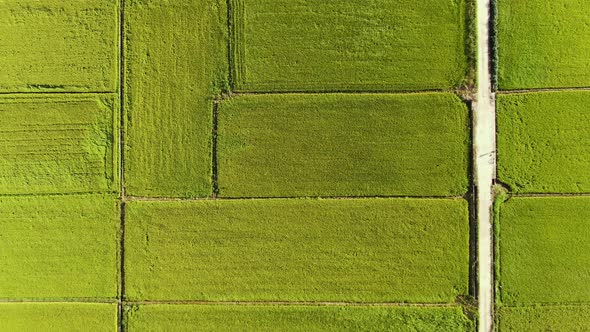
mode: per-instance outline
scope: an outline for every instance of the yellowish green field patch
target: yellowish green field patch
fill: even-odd
[[[0,197],[0,276],[0,299],[79,299],[84,298],[99,299],[116,298],[118,293],[119,270],[118,255],[120,215],[118,203],[114,198],[97,195],[75,195],[77,196],[11,197]]]
[[[78,193],[97,192],[118,192],[119,182],[119,161],[118,122],[119,116],[117,98],[113,95],[74,94],[56,95],[0,95],[0,186],[0,194]]]

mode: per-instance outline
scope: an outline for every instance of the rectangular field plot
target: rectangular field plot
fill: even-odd
[[[590,307],[586,306],[535,306],[533,307],[503,307],[497,312],[499,332],[520,332],[524,331],[531,332],[584,332],[590,330]]]
[[[320,95],[287,94],[283,95],[259,95],[239,96],[223,102],[219,109],[219,187],[221,196],[232,197],[352,196],[379,196],[392,195],[415,196],[461,196],[467,191],[468,181],[469,147],[468,108],[459,98],[451,94],[361,95],[334,94]]]
[[[454,302],[457,295],[467,294],[469,267],[469,226],[467,202],[459,199],[365,199],[331,200],[302,199],[292,200],[276,199],[272,200],[239,200],[176,202],[131,202],[127,205],[125,261],[126,295],[131,300],[297,301],[410,302]]]
[[[499,224],[497,231],[499,235],[499,295],[502,303],[509,305],[540,303],[590,303],[590,240],[590,197],[514,197],[500,205]]]
[[[210,195],[212,191],[211,180],[212,166],[211,155],[213,96],[227,86],[228,67],[227,58],[227,14],[226,0],[164,1],[139,0],[126,2],[126,113],[127,118],[126,133],[126,188],[130,195],[145,196],[192,197]]]
[[[118,251],[120,218],[118,203],[114,198],[97,195],[79,195],[81,196],[0,197],[0,262],[0,299],[45,299],[116,298],[118,290]]]
[[[557,92],[529,93],[497,96],[498,177],[501,181],[509,185],[512,191],[518,193],[583,193],[590,192],[590,152],[590,113],[587,108],[590,103],[590,91],[563,91]]]
[[[587,57],[590,52],[590,17],[587,13],[590,9],[590,2],[583,0],[529,0],[525,1],[517,0],[499,0],[498,4],[497,25],[497,36],[499,61],[498,82],[500,89],[554,88],[565,87],[585,87],[590,86],[590,62]]]
[[[117,304],[73,303],[0,303],[0,323],[3,331],[7,331],[60,332],[64,331],[81,332],[87,331],[100,332],[112,332],[117,331]]]
[[[117,101],[115,95],[87,95],[83,94],[69,95],[0,95],[0,186],[0,194],[72,193],[89,192],[111,192],[118,191],[119,181],[118,177],[119,159],[118,127],[115,123],[119,117]]]
[[[361,90],[380,91],[435,90],[456,88],[465,83],[468,70],[466,12],[469,0],[446,1],[436,0],[400,0],[396,1],[376,0],[320,1],[314,0],[232,0],[232,38],[234,65],[234,82],[238,91],[344,91]]]
[[[202,331],[298,331],[305,332],[318,331],[417,331],[424,332],[455,331],[473,331],[475,325],[463,313],[460,307],[397,307],[343,306],[313,306],[223,305],[146,305],[130,307],[126,310],[126,332],[163,331],[193,331],[197,328]]]
[[[0,92],[68,91],[99,92],[109,91],[114,92],[118,85],[118,58],[119,31],[118,0],[110,0],[60,1],[52,0],[12,0],[0,2],[0,69]]]

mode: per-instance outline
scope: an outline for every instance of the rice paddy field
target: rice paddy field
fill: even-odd
[[[127,205],[125,262],[126,294],[130,300],[264,301],[379,302],[453,303],[456,297],[467,293],[469,281],[469,225],[467,202],[459,199],[352,199],[348,200],[276,199],[185,202],[131,202]],[[200,262],[193,265],[183,262]]]
[[[588,220],[590,182],[586,171],[590,166],[586,109],[590,100],[588,74],[590,67],[588,43],[588,18],[581,9],[588,6],[586,2],[573,0],[543,1],[527,1],[497,0],[496,9],[497,86],[500,90],[497,96],[497,182],[504,186],[495,203],[496,279],[496,329],[501,332],[508,331],[585,331],[589,329],[588,314],[590,299],[588,284],[590,258],[585,254],[590,231]]]
[[[544,88],[567,88],[586,87],[590,86],[590,64],[588,60],[590,48],[590,17],[586,14],[590,6],[589,2],[582,0],[555,0],[551,1],[539,0],[520,1],[516,0],[496,0],[497,12],[496,29],[498,65],[497,70],[497,83],[499,88],[503,90],[535,89]]]
[[[307,0],[298,1],[280,0],[231,0],[234,84],[238,91],[377,91],[446,90],[459,87],[465,83],[469,72],[468,59],[471,55],[468,29],[467,0],[446,1],[426,0],[415,6],[415,1],[353,0],[342,2]]]
[[[590,173],[586,172],[590,165],[590,147],[587,143],[590,139],[590,115],[587,111],[587,106],[590,102],[590,91],[560,91],[556,92],[535,92],[499,95],[497,99],[498,165],[498,179],[509,186],[514,193],[590,193]]]
[[[475,331],[477,326],[475,185],[473,181],[472,105],[475,92],[475,0],[384,1],[244,0],[89,0],[85,1],[15,0],[0,2],[0,296],[0,331]]]
[[[250,95],[240,96],[222,102],[219,106],[218,155],[219,165],[218,174],[219,196],[227,197],[355,196],[462,196],[468,191],[468,179],[470,139],[469,112],[466,105],[455,94],[434,94],[316,94],[312,95],[298,94]]]

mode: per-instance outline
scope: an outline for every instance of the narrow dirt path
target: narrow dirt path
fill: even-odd
[[[495,97],[492,87],[490,52],[490,0],[477,0],[478,28],[478,81],[477,102],[475,103],[474,128],[475,179],[477,187],[478,248],[478,265],[479,287],[478,291],[479,313],[479,332],[491,332],[493,327],[493,281],[493,235],[491,221],[493,196],[492,189],[492,182],[495,177],[496,161],[496,154]]]

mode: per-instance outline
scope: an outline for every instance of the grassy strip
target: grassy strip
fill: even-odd
[[[106,332],[116,331],[117,327],[117,304],[75,303],[0,303],[0,322],[4,331],[38,331],[55,332],[64,331],[81,332],[85,331]]]
[[[492,87],[494,91],[499,89],[498,82],[498,75],[500,63],[499,55],[498,32],[498,0],[490,0],[490,15],[489,38],[492,53],[490,57],[492,66],[491,71]]]
[[[494,199],[492,210],[493,233],[494,257],[494,275],[495,299],[495,305],[497,306],[501,305],[500,290],[500,283],[499,281],[501,277],[500,260],[500,243],[501,239],[500,216],[502,205],[509,200],[511,196],[506,188],[500,185],[496,185],[493,187]]]
[[[219,184],[221,196],[230,197],[356,196],[406,195],[411,196],[459,196],[467,192],[470,142],[467,106],[453,94],[358,95],[338,94],[319,95],[287,94],[283,95],[253,95],[241,96],[221,102],[219,109]]]
[[[523,331],[534,332],[544,332],[548,331],[557,332],[581,332],[590,330],[590,306],[532,306],[528,307],[504,307],[500,309],[498,313],[498,332],[519,332]]]
[[[454,302],[457,296],[467,294],[469,271],[469,226],[467,202],[459,199],[410,199],[280,200],[235,200],[179,202],[129,202],[127,206],[125,265],[127,298],[134,300],[300,301],[406,302]]]
[[[530,93],[507,95],[498,95],[497,100],[498,152],[498,176],[501,181],[509,185],[512,191],[518,193],[583,193],[590,192],[590,173],[586,171],[590,166],[590,145],[586,144],[590,137],[590,115],[586,105],[590,104],[590,91],[563,91],[559,92]]]
[[[501,229],[499,247],[499,263],[501,268],[498,281],[501,303],[505,305],[516,305],[542,303],[590,303],[590,254],[590,245],[588,241],[590,212],[587,208],[590,204],[590,197],[513,197],[503,204],[500,211],[500,221]]]
[[[0,95],[0,106],[2,117],[0,124],[0,194],[74,193],[87,192],[116,192],[119,188],[119,162],[118,125],[116,125],[119,116],[117,98],[111,94],[91,95],[81,94],[69,95],[54,94],[56,95]]]
[[[0,2],[0,35],[2,35],[2,52],[0,56],[1,77],[0,84],[0,92],[75,91],[85,92],[116,91],[118,72],[118,0],[66,1],[44,0],[12,0]]]
[[[0,228],[2,232],[0,239],[0,249],[2,265],[0,269],[0,298],[7,299],[101,298],[117,298],[118,268],[117,256],[119,229],[119,207],[115,199],[110,197],[94,195],[74,196],[8,197],[0,198]]]
[[[211,176],[212,168],[211,153],[212,111],[212,97],[228,89],[227,24],[226,0],[202,0],[186,2],[164,2],[156,4],[151,0],[127,1],[125,24],[126,45],[125,54],[127,127],[126,132],[126,188],[129,195],[146,196],[195,197],[209,196],[212,192]]]
[[[590,86],[590,66],[587,58],[590,53],[590,16],[586,14],[590,8],[590,2],[583,0],[533,0],[525,1],[504,0],[498,1],[497,36],[499,47],[499,59],[498,84],[500,89],[558,88],[563,87],[575,87]]]
[[[477,37],[477,0],[465,0],[465,15],[464,13],[466,30],[465,37],[465,43],[464,41],[467,65],[463,85],[460,89],[465,93],[475,93],[477,82],[477,56],[478,52]],[[467,95],[464,97],[468,99],[472,96]]]
[[[471,42],[465,17],[469,0],[442,2],[435,0],[417,1],[350,0],[345,3],[323,2],[308,0],[294,2],[287,0],[231,0],[234,11],[233,28],[235,32],[234,51],[237,77],[235,83],[238,91],[370,91],[444,90],[459,88],[464,82],[471,52],[466,52],[465,40]]]
[[[126,311],[126,331],[190,331],[197,327],[202,331],[350,331],[419,331],[424,332],[433,331],[472,331],[475,325],[463,315],[460,307],[437,308],[429,307],[388,307],[348,306],[278,306],[258,305],[254,306],[228,305],[151,305],[131,307]]]

